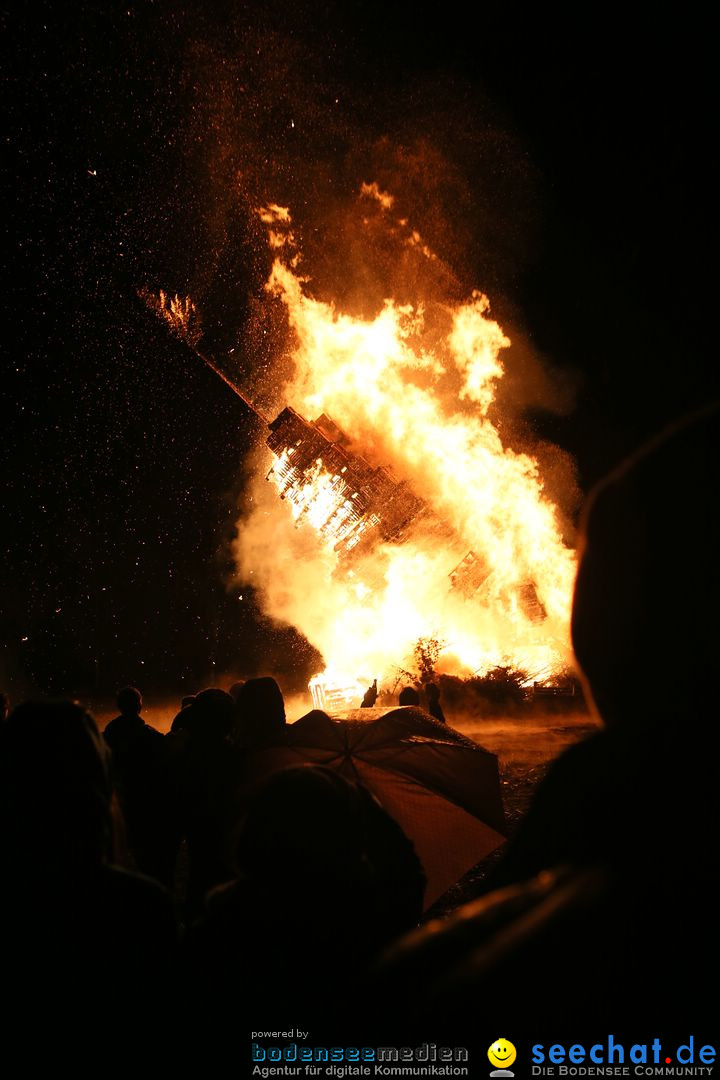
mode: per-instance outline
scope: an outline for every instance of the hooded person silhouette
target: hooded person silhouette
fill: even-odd
[[[432,1019],[463,1029],[482,1000],[485,1020],[502,1023],[504,1003],[512,1001],[517,1030],[544,1032],[560,1017],[574,1039],[591,1021],[616,1031],[626,1024],[662,1024],[664,1031],[713,1030],[715,1005],[707,991],[719,966],[716,908],[720,870],[715,834],[720,790],[716,690],[720,669],[720,500],[720,409],[717,405],[664,433],[616,470],[593,492],[585,512],[572,618],[573,644],[590,700],[604,726],[595,735],[565,751],[551,766],[518,830],[484,887],[486,894],[441,925],[431,924],[389,958],[378,982],[386,998],[405,1000],[420,1023]]]
[[[114,866],[109,755],[92,717],[79,706],[68,702],[30,702],[18,705],[0,731],[0,853],[6,883],[0,895],[0,924],[4,977],[22,1011],[32,999],[35,1022],[53,1017],[58,1023],[75,1013],[81,1001],[86,1021],[111,1013],[135,1030],[143,1025],[135,1003],[138,988],[161,1003],[167,1001],[174,974],[176,930],[171,898],[158,884]]]

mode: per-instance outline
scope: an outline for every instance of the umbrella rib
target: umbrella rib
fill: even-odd
[[[355,763],[355,756],[350,745],[348,728],[343,730],[344,752],[344,759],[349,762],[357,783],[362,783],[362,781]]]

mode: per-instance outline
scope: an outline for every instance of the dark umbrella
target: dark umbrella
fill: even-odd
[[[365,785],[399,824],[413,843],[427,876],[426,907],[451,887],[464,873],[503,843],[504,817],[496,756],[415,707],[398,708],[372,721],[332,720],[325,714],[315,710],[288,727],[284,745],[253,751],[248,762],[249,774],[257,781],[281,768],[306,764],[323,765]]]

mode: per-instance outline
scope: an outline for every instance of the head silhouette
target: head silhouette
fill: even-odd
[[[272,740],[283,733],[286,721],[283,695],[275,679],[268,677],[249,679],[238,691],[237,702],[240,721],[243,731],[251,743],[260,743]]]
[[[582,552],[575,592],[572,620],[573,646],[596,706],[605,723],[648,727],[663,723],[673,725],[684,719],[696,725],[714,691],[720,652],[720,582],[718,553],[720,549],[720,454],[720,408],[716,406],[665,433],[627,462],[596,489],[586,509]]]
[[[244,685],[244,681],[235,681],[229,688],[228,692],[235,702],[237,703],[241,690]]]
[[[369,794],[335,772],[324,767],[302,766],[284,770],[269,778],[256,795],[240,835],[238,849],[238,863],[246,873],[266,878],[289,880],[300,875],[302,879],[319,880],[328,877],[352,878],[368,876],[364,853],[366,804]]]
[[[182,728],[187,729],[193,742],[222,742],[231,732],[235,718],[235,704],[229,694],[218,688],[208,688],[197,694],[192,703],[182,710]]]
[[[117,705],[122,715],[127,716],[139,715],[143,705],[141,693],[137,688],[128,685],[117,692]]]
[[[404,687],[399,695],[398,702],[400,706],[420,706],[420,696],[417,690],[412,687]]]
[[[110,783],[106,748],[92,717],[76,704],[68,702],[28,702],[18,706],[0,730],[0,843],[7,859],[30,866],[32,871],[64,873],[94,866],[111,855]]]

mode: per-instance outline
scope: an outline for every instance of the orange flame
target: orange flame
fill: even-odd
[[[479,672],[505,662],[544,677],[569,662],[569,618],[576,557],[564,541],[558,511],[545,494],[536,458],[506,446],[488,414],[504,371],[501,355],[511,343],[489,313],[489,299],[477,291],[462,305],[399,305],[389,298],[374,318],[358,318],[308,294],[308,278],[300,276],[289,210],[272,205],[261,210],[275,258],[266,291],[284,304],[295,337],[293,377],[283,391],[288,404],[309,419],[326,412],[373,466],[391,464],[394,475],[429,507],[410,527],[403,542],[365,545],[352,563],[341,557],[338,543],[374,527],[382,515],[360,520],[344,477],[318,458],[311,470],[300,471],[294,466],[292,446],[278,456],[268,474],[283,498],[270,497],[257,480],[252,486],[253,510],[239,525],[236,549],[240,575],[255,581],[269,613],[300,628],[337,672],[352,673],[346,682],[389,674],[393,666],[406,662],[419,638],[435,637],[445,644],[439,668],[460,673]],[[362,195],[374,198],[387,215],[394,201],[375,184],[363,186]]]

